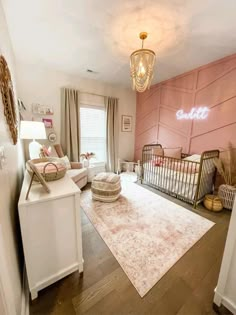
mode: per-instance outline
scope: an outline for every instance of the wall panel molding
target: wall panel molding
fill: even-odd
[[[149,125],[151,131],[145,130],[139,134],[140,128],[136,131],[136,143],[135,158],[140,160],[142,145],[160,141],[163,145],[175,147],[177,144],[183,147],[186,153],[200,153],[204,150],[215,148],[227,147],[229,141],[236,146],[236,139],[235,135],[236,127],[236,54],[234,54],[188,72],[176,77],[152,86],[150,90],[146,91],[144,95],[137,93],[137,114],[137,126]],[[210,108],[209,115],[207,119],[201,122],[193,121],[177,123],[174,113],[181,108],[186,111],[190,111],[192,107],[199,107],[206,106]],[[148,119],[149,111],[148,113],[146,106],[156,110],[156,117],[155,123],[150,115],[150,125]]]

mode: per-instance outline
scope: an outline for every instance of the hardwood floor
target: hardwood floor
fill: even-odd
[[[83,247],[85,264],[83,278],[80,278],[77,272],[39,292],[39,297],[30,304],[30,314],[39,315],[69,315],[78,314],[95,315],[99,314],[126,315],[130,314],[137,315],[146,314],[169,315],[175,314],[184,315],[217,314],[212,309],[213,296],[219,273],[230,216],[230,212],[225,210],[220,213],[212,213],[200,206],[195,210],[189,205],[160,193],[155,190],[147,188],[215,222],[214,227],[199,240],[165,275],[149,292],[145,297],[141,298],[106,245],[87,218],[84,213],[82,217],[83,227]]]

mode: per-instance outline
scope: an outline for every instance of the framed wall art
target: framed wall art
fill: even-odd
[[[57,138],[56,133],[54,132],[52,132],[48,134],[48,138],[49,142],[54,143],[56,142]]]
[[[46,115],[53,115],[54,111],[53,112],[53,108],[52,106],[42,105],[37,103],[33,103],[32,106],[32,110],[33,114]]]
[[[132,130],[132,116],[124,115],[122,115],[121,130],[123,132],[131,132]]]
[[[42,122],[44,123],[46,129],[47,128],[53,128],[53,123],[52,119],[44,118],[42,118]]]

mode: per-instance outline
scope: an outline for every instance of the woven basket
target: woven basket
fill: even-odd
[[[212,211],[217,212],[221,211],[223,208],[222,202],[221,201],[219,197],[214,195],[209,195],[209,194],[204,197],[204,205],[207,209]]]
[[[233,207],[233,205],[236,193],[236,187],[235,187],[228,185],[224,184],[219,186],[219,190],[218,193],[219,197],[221,200],[224,208],[229,209],[231,210]]]
[[[41,172],[40,173],[46,181],[52,181],[60,179],[64,177],[66,173],[66,168],[64,165],[64,163],[60,162],[61,165],[63,165],[63,168],[59,170],[57,165],[54,163],[59,161],[57,160],[59,159],[47,158],[43,158],[39,159],[34,159],[30,161],[37,165],[36,166],[36,168],[38,163],[45,163],[44,168],[43,166],[43,171]],[[49,165],[53,165],[55,167],[55,171],[53,172],[47,173],[47,168]],[[28,166],[27,164],[27,169],[30,174],[32,175],[32,170]],[[34,180],[37,181],[38,181],[37,177],[35,175]]]

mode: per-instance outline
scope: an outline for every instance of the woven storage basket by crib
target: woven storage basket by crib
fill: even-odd
[[[204,205],[207,209],[212,211],[217,212],[221,211],[223,208],[222,202],[221,201],[219,197],[218,196],[207,194],[204,198]]]
[[[47,181],[52,181],[60,179],[64,177],[66,172],[66,168],[63,162],[59,161],[59,159],[53,158],[41,158],[39,159],[35,159],[31,160],[35,165],[40,174],[42,175],[46,182]],[[28,166],[26,163],[28,172],[32,175],[32,170]],[[37,177],[35,176],[33,180],[38,181]]]
[[[219,190],[218,193],[219,197],[221,200],[224,208],[229,209],[231,210],[233,207],[233,205],[236,193],[236,187],[235,187],[228,185],[224,184],[219,186]]]

